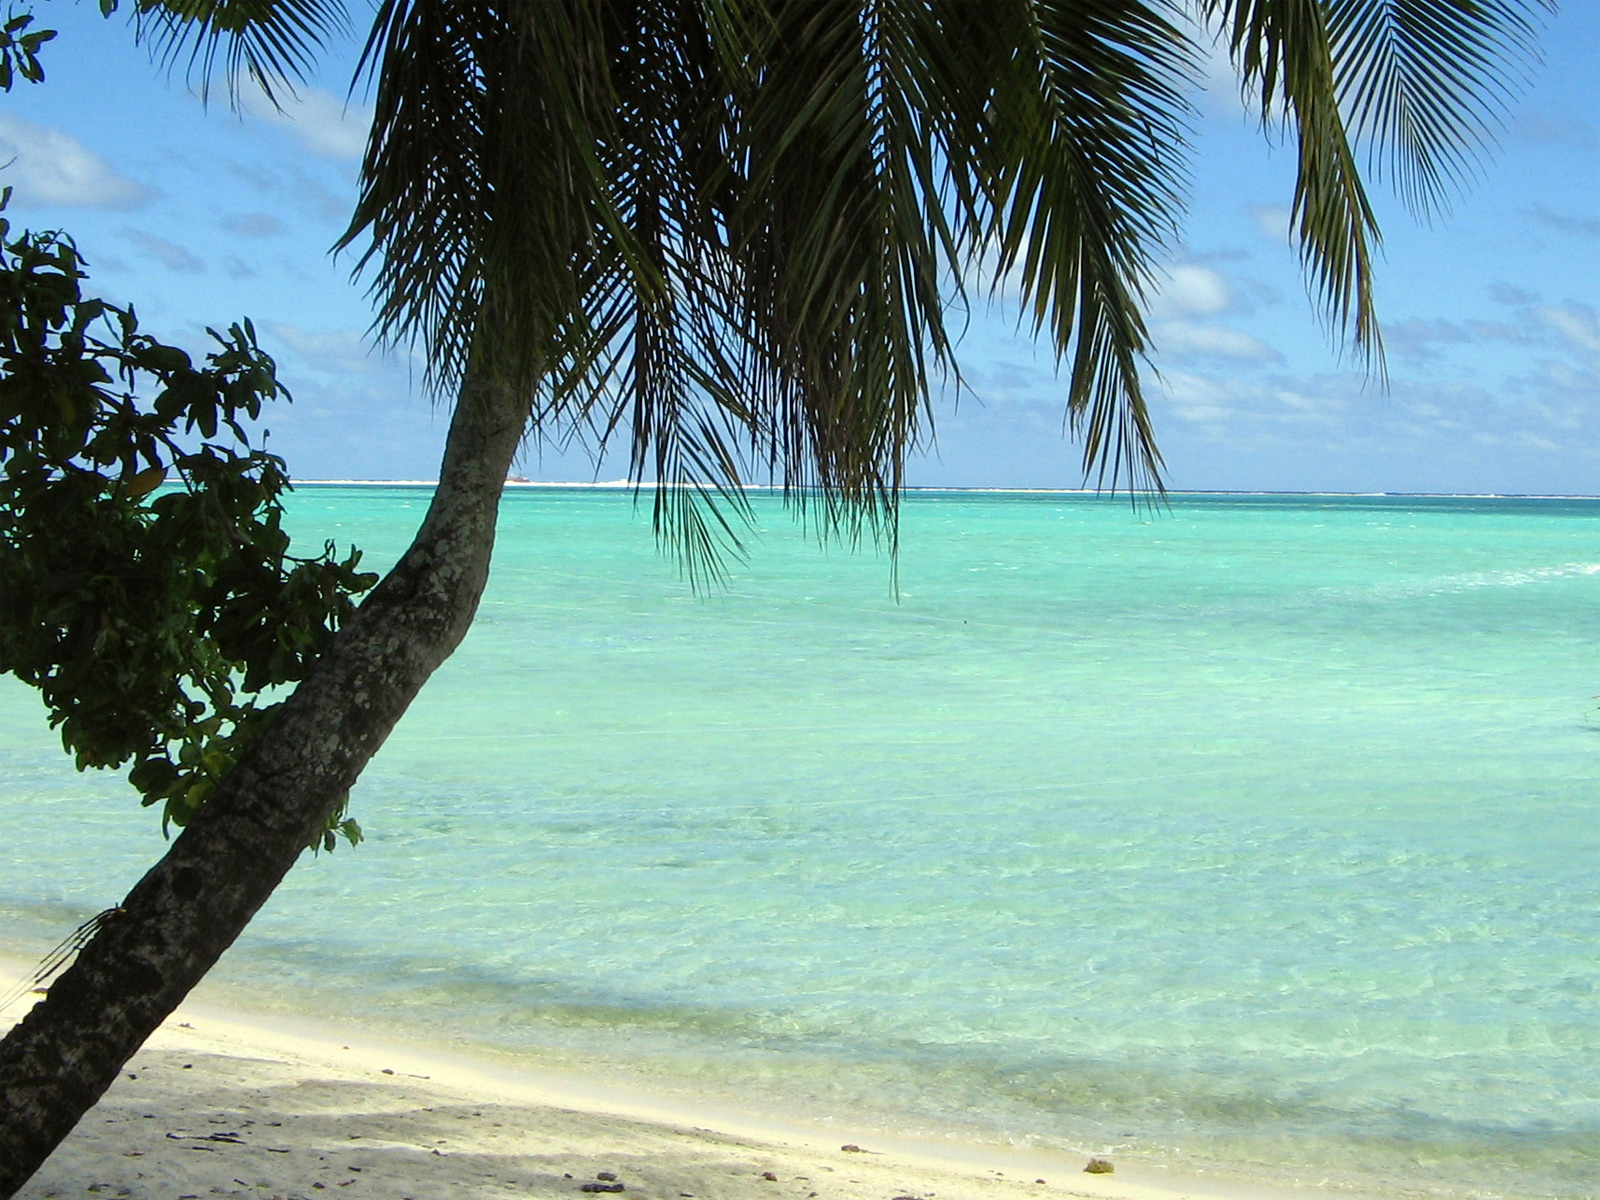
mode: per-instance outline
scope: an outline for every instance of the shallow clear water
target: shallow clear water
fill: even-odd
[[[898,602],[883,559],[821,550],[765,497],[756,502],[764,530],[722,594],[697,598],[677,577],[624,492],[532,489],[508,494],[492,588],[469,641],[431,684],[361,783],[353,803],[370,841],[299,867],[227,960],[220,982],[262,1006],[320,1011],[702,1093],[740,1093],[777,1112],[868,1115],[903,1130],[954,1131],[1213,1169],[1450,1194],[1600,1194],[1600,720],[1600,501],[1181,496],[1157,514],[1081,496],[918,494],[906,500]],[[157,824],[111,778],[73,776],[19,686],[0,688],[0,942],[38,955],[83,916],[113,903],[161,848]],[[426,504],[425,490],[305,488],[293,500],[300,536],[357,541],[378,564],[397,554]]]

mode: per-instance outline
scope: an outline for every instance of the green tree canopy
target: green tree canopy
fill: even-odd
[[[289,484],[279,457],[250,447],[246,426],[274,399],[287,397],[248,320],[211,335],[215,346],[198,366],[187,353],[139,332],[135,312],[81,294],[86,270],[72,242],[62,233],[12,235],[0,198],[0,668],[37,688],[79,768],[133,765],[128,776],[146,804],[162,804],[164,822],[184,826],[277,708],[256,699],[262,691],[300,680],[376,576],[357,572],[358,551],[339,559],[331,542],[314,558],[293,556],[282,523],[282,495]],[[331,849],[334,827],[356,841],[359,826],[334,813],[325,840]]]

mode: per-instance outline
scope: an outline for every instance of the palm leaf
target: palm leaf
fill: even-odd
[[[968,263],[997,248],[1070,368],[1065,404],[1102,479],[1151,481],[1159,464],[1139,388],[1140,286],[1171,230],[1181,164],[1182,79],[1193,68],[1164,6],[1135,3],[1052,4],[903,0],[767,5],[729,0],[642,0],[629,4],[494,5],[461,0],[385,0],[365,60],[378,74],[375,123],[357,212],[342,245],[361,241],[379,302],[378,333],[424,347],[435,388],[451,391],[472,355],[488,354],[527,396],[538,433],[556,440],[627,435],[634,478],[656,478],[655,520],[695,578],[716,574],[722,552],[737,551],[744,478],[762,468],[827,532],[895,538],[895,507],[908,453],[926,437],[930,386],[960,377],[945,314],[962,309]]]
[[[1481,152],[1501,126],[1510,102],[1538,58],[1539,14],[1554,11],[1553,0],[1527,4],[1493,0],[1333,0],[1328,25],[1340,96],[1358,140],[1369,145],[1375,173],[1390,175],[1401,198],[1415,214],[1425,217],[1447,204],[1451,192],[1469,182],[1479,170]]]
[[[280,88],[292,95],[295,83],[305,81],[313,73],[317,55],[329,41],[347,31],[347,14],[342,0],[134,0],[134,17],[139,40],[149,42],[157,59],[169,70],[186,57],[186,72],[205,100],[218,69],[222,70],[231,103],[237,108],[241,79],[251,78],[273,104],[279,104]],[[107,13],[115,9],[117,0],[101,0]]]
[[[527,397],[536,435],[557,440],[626,438],[633,477],[656,479],[655,520],[695,578],[717,574],[720,553],[737,550],[744,479],[762,469],[828,533],[895,537],[895,506],[910,451],[928,441],[930,388],[962,379],[947,314],[964,312],[972,264],[990,259],[1021,292],[1034,333],[1047,335],[1064,368],[1067,422],[1084,440],[1084,469],[1101,483],[1159,486],[1160,462],[1142,392],[1144,286],[1174,235],[1184,182],[1189,86],[1199,70],[1180,6],[1160,0],[827,0],[632,0],[628,3],[384,0],[364,61],[378,76],[376,120],[347,246],[361,240],[379,303],[378,333],[423,347],[434,387],[449,393],[473,356],[490,356],[496,376]],[[1501,83],[1489,60],[1532,29],[1509,0],[1200,0],[1268,122],[1287,121],[1298,141],[1295,223],[1305,267],[1330,320],[1381,365],[1371,279],[1377,228],[1352,149],[1352,130],[1393,150],[1415,197],[1460,174],[1466,136],[1485,124]],[[1411,62],[1437,52],[1445,64],[1417,72]]]
[[[996,154],[989,171],[998,183],[993,231],[1001,270],[1018,279],[1036,331],[1049,333],[1059,355],[1070,356],[1069,421],[1084,438],[1084,465],[1103,484],[1160,487],[1161,458],[1155,446],[1138,372],[1148,341],[1139,306],[1156,258],[1173,240],[1182,203],[1189,109],[1184,96],[1197,69],[1193,51],[1174,23],[1176,11],[1166,4],[1041,2],[1014,6],[1020,30],[1010,35],[1026,52],[1015,57],[997,89]]]
[[[1351,142],[1364,140],[1380,174],[1388,174],[1413,212],[1426,217],[1471,176],[1480,147],[1490,138],[1518,80],[1534,59],[1539,12],[1551,10],[1550,0],[1201,0],[1201,11],[1221,28],[1248,92],[1254,92],[1264,124],[1283,118],[1296,130],[1299,158],[1293,217],[1303,263],[1330,321],[1350,335],[1357,350],[1382,371],[1382,348],[1373,299],[1372,249],[1379,241],[1378,227],[1358,169]]]
[[[1255,92],[1264,125],[1280,118],[1292,126],[1297,138],[1298,164],[1292,223],[1300,244],[1301,260],[1329,322],[1349,335],[1356,350],[1381,372],[1384,361],[1373,295],[1372,249],[1381,240],[1377,223],[1356,163],[1341,110],[1326,9],[1321,0],[1202,0],[1203,11],[1220,23],[1247,93]]]

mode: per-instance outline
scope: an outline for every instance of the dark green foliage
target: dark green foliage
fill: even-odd
[[[41,82],[45,76],[37,56],[38,47],[57,36],[54,30],[28,31],[33,19],[32,12],[18,15],[10,15],[0,29],[0,90],[9,91],[17,78],[30,82]]]
[[[359,551],[339,559],[331,542],[315,557],[294,556],[281,524],[287,480],[280,458],[250,445],[244,422],[258,418],[265,403],[286,393],[248,321],[211,335],[216,344],[198,365],[187,353],[139,332],[134,311],[83,296],[84,263],[63,234],[12,234],[0,216],[0,668],[37,687],[79,768],[132,765],[128,776],[147,804],[163,804],[165,824],[185,825],[278,707],[259,699],[260,692],[301,679],[377,576],[358,572]],[[331,849],[336,831],[356,842],[360,829],[339,813],[318,840]]]

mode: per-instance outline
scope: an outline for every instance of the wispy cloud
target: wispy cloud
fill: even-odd
[[[257,212],[230,215],[223,218],[219,223],[224,230],[237,236],[251,238],[263,238],[279,236],[287,232],[286,226],[277,218],[269,214]]]
[[[1273,205],[1255,205],[1250,210],[1250,215],[1257,230],[1262,237],[1275,244],[1282,245],[1290,244],[1293,240],[1292,213],[1288,207]]]
[[[1396,374],[1386,391],[1354,372],[1212,374],[1202,370],[1166,369],[1151,388],[1154,417],[1179,487],[1192,477],[1207,480],[1220,462],[1231,470],[1248,463],[1267,486],[1551,492],[1592,490],[1600,447],[1600,313],[1583,305],[1543,308],[1517,335],[1570,351],[1539,360],[1521,357],[1522,371],[1431,379]],[[1441,337],[1468,335],[1466,323],[1432,328]]]
[[[296,210],[329,221],[346,221],[354,204],[355,191],[353,185],[347,194],[337,194],[312,172],[302,169],[298,165],[279,170],[267,167],[259,163],[224,159],[223,168],[241,179],[260,195],[277,195],[286,197]]]
[[[1191,260],[1169,268],[1146,306],[1156,358],[1164,362],[1181,362],[1200,358],[1225,359],[1237,362],[1278,362],[1282,355],[1255,336],[1220,323],[1216,319],[1246,309],[1230,277],[1213,268]]]
[[[269,331],[284,343],[311,369],[339,375],[370,371],[382,360],[366,340],[354,330],[308,331],[286,323],[268,323]]]
[[[1600,315],[1589,305],[1570,304],[1562,306],[1552,305],[1539,306],[1535,311],[1536,316],[1549,328],[1555,331],[1567,346],[1591,354],[1600,354]]]
[[[280,111],[263,98],[255,99],[248,107],[249,114],[291,132],[305,150],[318,157],[344,161],[358,160],[362,156],[373,117],[371,105],[348,105],[323,89],[309,88],[297,98],[287,99]]]
[[[0,184],[15,188],[15,203],[27,206],[56,205],[117,210],[133,209],[141,206],[153,195],[149,189],[120,174],[105,161],[69,134],[0,112]]]
[[[1492,283],[1489,289],[1490,299],[1496,303],[1509,306],[1520,307],[1536,303],[1539,299],[1539,295],[1504,281]]]
[[[1172,267],[1151,297],[1148,306],[1148,314],[1155,319],[1185,319],[1215,317],[1233,310],[1236,303],[1234,290],[1229,280],[1220,272],[1196,263],[1186,263]]]
[[[1600,217],[1586,217],[1557,212],[1540,203],[1529,210],[1526,215],[1538,223],[1562,233],[1589,238],[1600,238]]]
[[[1275,349],[1248,333],[1217,323],[1179,320],[1153,322],[1151,329],[1156,357],[1160,360],[1187,360],[1197,358],[1218,358],[1247,362],[1267,362],[1280,361],[1282,357]]]
[[[1391,354],[1404,357],[1433,359],[1440,356],[1439,347],[1483,344],[1490,342],[1514,345],[1528,345],[1540,340],[1530,334],[1526,328],[1512,323],[1474,319],[1462,321],[1453,321],[1441,318],[1411,318],[1384,326],[1385,346]]]
[[[1541,145],[1563,145],[1587,151],[1600,147],[1600,134],[1595,125],[1584,120],[1550,116],[1530,107],[1519,113],[1511,127],[1511,136],[1519,140]]]
[[[206,269],[203,261],[186,248],[163,238],[133,228],[123,228],[120,233],[136,246],[143,256],[154,259],[171,271],[182,273],[201,273]]]

